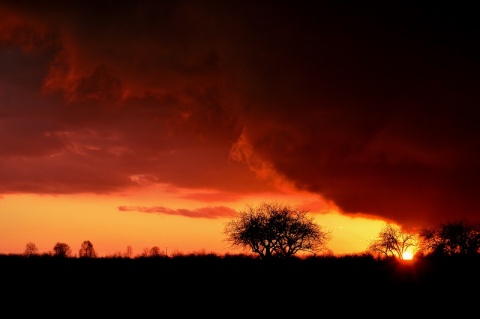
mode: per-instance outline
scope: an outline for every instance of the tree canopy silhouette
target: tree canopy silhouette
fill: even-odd
[[[283,258],[293,256],[301,251],[306,252],[315,253],[326,248],[327,241],[331,239],[331,232],[325,230],[314,222],[313,218],[308,216],[306,211],[291,208],[289,206],[277,203],[263,203],[256,207],[248,206],[245,211],[240,211],[238,216],[234,218],[225,225],[224,233],[227,237],[226,240],[234,246],[249,247],[253,253],[257,254],[263,259],[268,259],[272,257],[279,257]]]
[[[70,257],[72,252],[70,247],[68,244],[60,242],[57,242],[54,247],[53,250],[53,255],[59,257]]]
[[[83,242],[79,251],[79,257],[84,258],[96,258],[97,256],[97,255],[92,243],[88,240],[87,240]]]
[[[463,220],[457,220],[444,223],[441,223],[434,227],[422,229],[420,233],[421,243],[421,250],[424,254],[428,254],[440,256],[448,256],[461,255],[468,256],[478,254],[480,251],[480,224],[473,224]]]

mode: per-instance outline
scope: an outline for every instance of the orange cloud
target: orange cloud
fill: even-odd
[[[203,218],[212,219],[230,217],[236,216],[236,211],[230,208],[223,206],[205,207],[192,210],[188,209],[170,209],[165,207],[159,206],[152,207],[130,206],[119,206],[118,209],[123,212],[134,211],[146,213],[153,213],[169,215],[174,215],[187,217],[192,218]]]

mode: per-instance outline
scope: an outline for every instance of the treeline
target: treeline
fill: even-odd
[[[367,254],[377,258],[393,258],[404,259],[406,252],[418,257],[431,255],[439,257],[480,255],[480,225],[469,223],[463,220],[458,220],[438,224],[429,228],[424,228],[417,232],[406,232],[396,225],[388,224],[381,229],[377,237],[372,239],[365,251],[359,254]],[[259,235],[251,231],[248,227],[240,232],[241,238],[246,238],[248,244],[236,243],[236,245],[251,249],[254,255],[262,259],[268,257],[288,258],[296,255],[300,252],[317,255],[315,250],[304,249],[304,246],[299,245],[297,250],[288,250],[290,254],[279,253],[270,247],[262,247],[266,241],[262,236],[263,232]],[[34,242],[28,242],[22,255],[27,257],[32,256],[40,256],[94,258],[99,257],[91,241],[85,240],[81,245],[77,256],[66,242],[57,242],[51,251],[41,253]],[[118,252],[104,256],[108,258],[134,258],[157,257],[167,257],[167,252],[156,246],[149,248],[144,248],[141,253],[134,255],[132,247],[128,245],[124,252]],[[322,247],[321,256],[332,256],[331,251]],[[269,233],[279,237],[283,236],[280,231],[269,229]],[[203,251],[190,253],[188,255],[203,255],[207,254]],[[181,256],[184,254],[176,251],[171,256]],[[253,249],[250,245],[256,241],[262,244],[257,244]],[[249,237],[243,234],[248,231]],[[290,236],[290,241],[284,242],[294,242]],[[268,249],[272,250],[267,254]],[[288,232],[291,237],[292,232]]]
[[[91,258],[95,258],[99,257],[91,241],[85,240],[81,245],[78,254],[74,254],[70,245],[64,242],[57,242],[51,251],[41,253],[34,242],[28,242],[23,253],[24,256],[41,256],[68,257]],[[127,246],[125,252],[118,252],[105,256],[112,258],[126,258],[149,257],[153,257],[166,256],[166,251],[162,251],[157,245],[150,248],[145,248],[140,254],[134,255],[133,250],[131,246]]]
[[[249,206],[226,224],[224,230],[226,241],[230,243],[232,247],[245,249],[261,259],[287,259],[300,255],[307,256],[334,255],[327,247],[328,242],[333,238],[331,231],[316,223],[307,211],[299,210],[283,204],[273,203],[263,203],[255,207]],[[408,232],[393,224],[387,224],[379,233],[377,237],[372,239],[364,253],[377,258],[411,259],[413,254],[418,257],[431,255],[439,257],[466,256],[475,256],[480,254],[480,225],[463,220],[453,220],[430,227]],[[136,257],[166,257],[167,253],[156,246],[144,250],[141,254],[134,256],[132,249],[129,245],[124,253],[120,252],[107,257],[131,258]],[[42,255],[60,257],[77,257],[67,243],[57,242],[51,251]],[[89,240],[84,240],[78,252],[78,258],[98,258],[97,253]],[[29,242],[26,246],[23,256],[36,256],[40,254],[34,242]]]

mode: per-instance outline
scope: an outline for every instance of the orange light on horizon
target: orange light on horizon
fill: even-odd
[[[26,243],[33,242],[42,253],[50,251],[57,242],[66,242],[76,254],[84,239],[92,242],[99,256],[105,256],[124,251],[130,245],[135,255],[150,247],[157,246],[170,252],[178,252],[189,253],[203,250],[219,254],[228,253],[241,253],[243,249],[233,249],[225,242],[223,228],[228,218],[193,218],[185,216],[131,211],[118,211],[118,205],[133,206],[140,204],[150,207],[158,205],[158,198],[162,198],[162,204],[170,208],[195,209],[203,207],[196,202],[157,193],[156,196],[124,195],[60,195],[56,196],[14,195],[5,196],[0,202],[0,232],[2,236],[0,243],[0,253],[23,253]],[[383,225],[383,221],[359,217],[351,217],[335,212],[325,214],[315,213],[315,221],[332,232],[333,238],[327,245],[329,250],[336,255],[359,253],[364,251],[370,239],[376,236]],[[234,209],[243,210],[244,201],[229,205]],[[300,203],[300,199],[288,199],[294,203]],[[256,198],[252,198],[248,202],[261,201]],[[216,203],[223,206],[227,203]]]

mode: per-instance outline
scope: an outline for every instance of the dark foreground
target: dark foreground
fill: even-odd
[[[54,311],[78,314],[93,312],[97,315],[121,316],[132,315],[143,317],[154,313],[156,317],[180,317],[206,315],[213,317],[265,316],[282,318],[288,316],[341,317],[352,315],[368,314],[372,317],[392,317],[389,312],[396,316],[446,314],[454,311],[455,317],[471,311],[478,313],[477,305],[480,301],[480,258],[448,258],[438,259],[424,258],[406,262],[391,260],[376,260],[369,256],[337,257],[322,257],[274,261],[270,262],[242,256],[188,256],[126,259],[118,258],[97,258],[91,259],[43,257],[0,256],[0,269],[2,276],[3,305],[8,307],[20,304],[18,315],[26,311]]]

